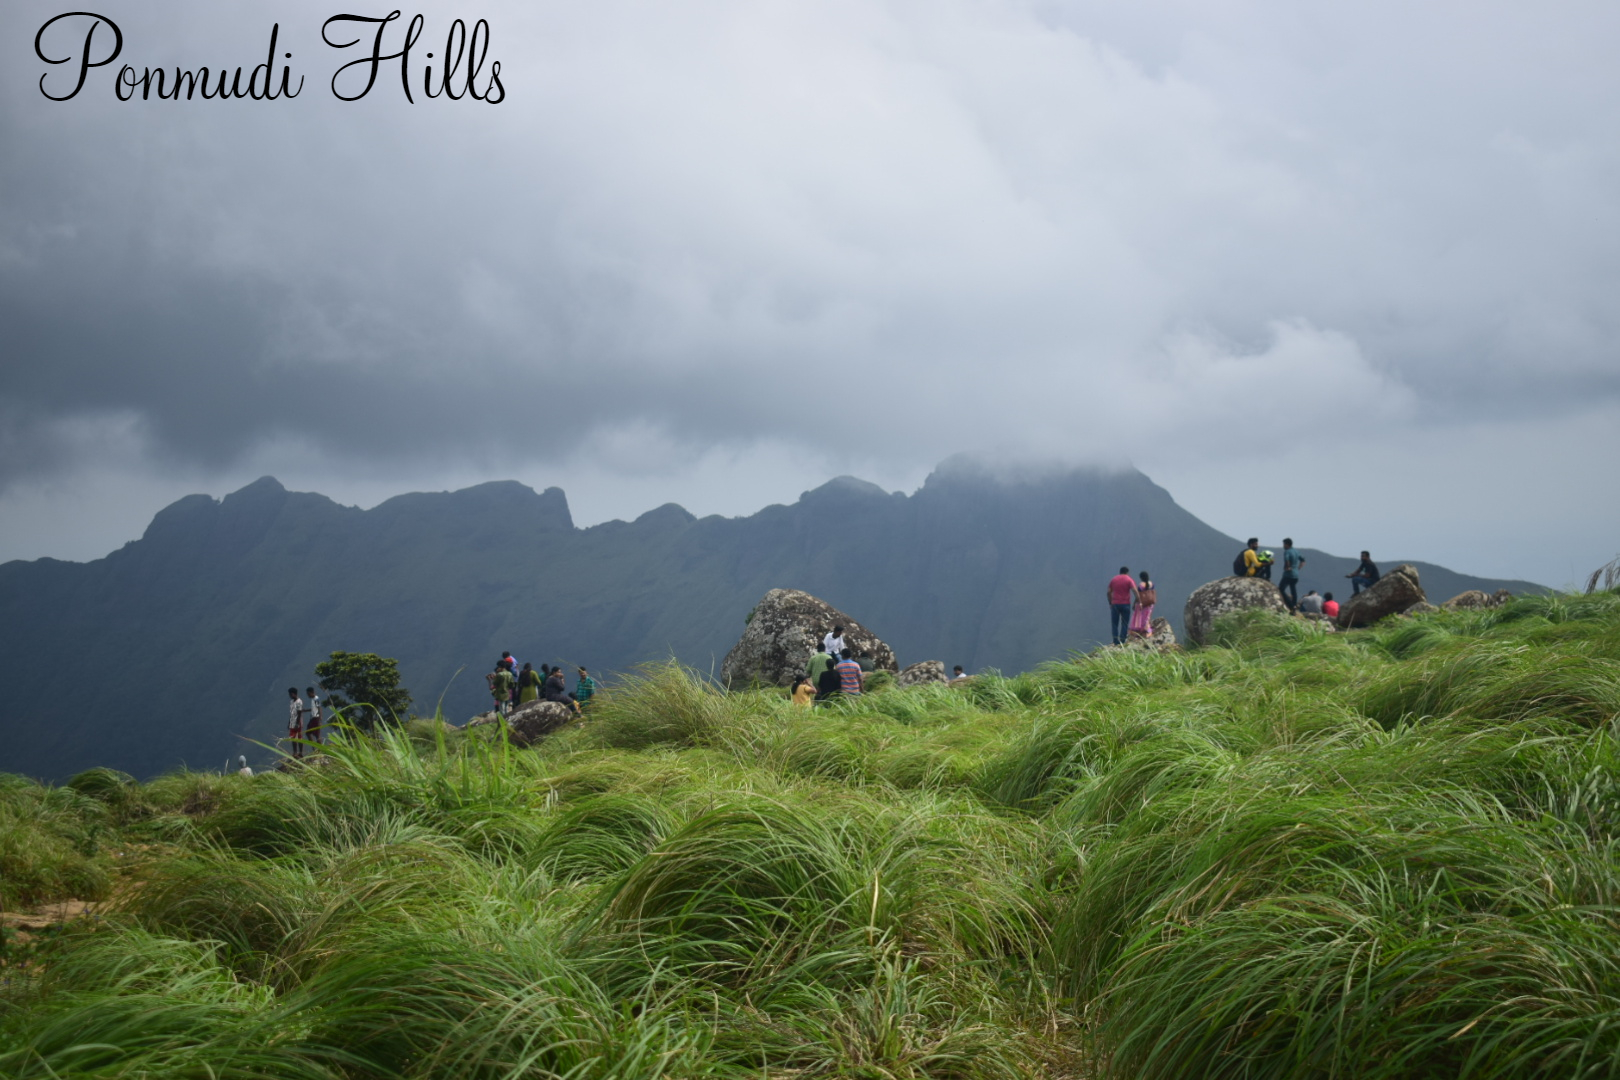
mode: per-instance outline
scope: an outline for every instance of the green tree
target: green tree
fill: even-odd
[[[334,651],[328,660],[318,663],[314,669],[321,688],[329,693],[329,704],[340,709],[350,709],[358,705],[367,723],[394,718],[403,719],[411,707],[411,697],[408,691],[400,686],[397,660],[370,653],[354,653]]]

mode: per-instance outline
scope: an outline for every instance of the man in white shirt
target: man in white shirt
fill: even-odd
[[[302,746],[301,741],[303,733],[303,718],[305,706],[298,693],[297,688],[289,688],[289,721],[288,738],[290,742],[294,759],[302,759]]]
[[[842,653],[846,646],[843,634],[844,628],[840,626],[835,626],[825,636],[823,642],[823,648],[830,656],[836,658],[841,657]]]

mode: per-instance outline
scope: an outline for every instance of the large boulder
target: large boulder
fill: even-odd
[[[741,688],[755,682],[766,685],[788,686],[807,668],[808,662],[825,635],[834,626],[843,626],[847,648],[871,657],[874,669],[898,673],[898,665],[893,650],[873,633],[842,612],[808,593],[790,589],[770,589],[751,612],[743,635],[722,661],[720,677],[727,686]]]
[[[899,673],[896,681],[898,686],[905,687],[933,683],[948,682],[944,662],[936,660],[929,660],[915,663],[908,666]]]
[[[578,717],[573,709],[559,702],[535,701],[519,706],[507,719],[509,739],[513,746],[526,747],[533,745]],[[465,727],[472,728],[496,724],[500,719],[497,713],[489,712],[473,718]]]
[[[1221,615],[1244,610],[1262,610],[1287,615],[1288,611],[1276,586],[1260,578],[1230,576],[1202,585],[1189,596],[1184,609],[1184,627],[1190,640],[1197,645],[1204,645],[1217,619]]]
[[[1481,590],[1471,589],[1457,595],[1443,602],[1441,607],[1446,610],[1474,610],[1488,608],[1494,606],[1491,595]]]
[[[1426,597],[1420,583],[1417,569],[1410,564],[1401,564],[1382,576],[1376,583],[1353,596],[1341,606],[1338,622],[1341,629],[1369,625],[1387,616],[1402,613],[1417,604],[1426,602]]]

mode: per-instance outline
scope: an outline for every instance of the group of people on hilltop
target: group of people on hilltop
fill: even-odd
[[[866,673],[875,669],[874,661],[864,655],[859,655],[846,643],[844,626],[836,625],[829,629],[807,663],[807,670],[795,679],[791,693],[793,703],[806,708],[815,703],[824,703],[839,697],[856,697],[864,693]]]
[[[1153,612],[1156,602],[1156,587],[1147,570],[1140,571],[1139,579],[1133,579],[1128,566],[1121,566],[1118,573],[1108,582],[1107,595],[1110,612],[1112,644],[1117,645],[1123,644],[1131,638],[1151,638]]]
[[[316,690],[312,687],[306,689],[307,698],[301,698],[296,687],[289,687],[289,706],[288,739],[294,760],[302,760],[305,743],[321,744],[323,740],[323,715],[321,703]]]
[[[1340,606],[1331,592],[1319,594],[1313,588],[1303,598],[1298,595],[1299,573],[1307,561],[1294,546],[1292,538],[1284,538],[1282,575],[1277,583],[1280,594],[1289,611],[1332,618],[1338,615]],[[1275,560],[1272,551],[1260,549],[1258,538],[1250,537],[1245,548],[1234,561],[1233,571],[1236,576],[1256,577],[1270,581]],[[1354,596],[1380,580],[1380,573],[1367,550],[1362,550],[1357,567],[1344,576],[1351,581]]]
[[[798,675],[791,687],[790,696],[794,704],[806,708],[842,697],[858,697],[865,692],[866,675],[876,669],[875,661],[868,655],[851,648],[845,640],[845,627],[836,624],[828,630],[808,660],[806,671]],[[957,665],[949,682],[967,678],[961,665]]]
[[[1133,638],[1149,638],[1152,633],[1153,610],[1156,603],[1156,588],[1148,572],[1141,571],[1138,578],[1132,578],[1129,568],[1123,565],[1107,585],[1107,600],[1110,611],[1110,629],[1112,644],[1120,645]],[[1288,611],[1335,618],[1341,608],[1331,592],[1320,594],[1314,589],[1301,598],[1298,593],[1300,573],[1307,560],[1295,547],[1292,538],[1283,538],[1281,575],[1276,585]],[[1233,575],[1271,581],[1277,559],[1271,551],[1260,549],[1258,538],[1251,537],[1233,562]],[[1363,550],[1357,567],[1345,576],[1351,581],[1354,596],[1380,580],[1380,573],[1369,552]]]
[[[503,716],[509,715],[518,708],[535,701],[548,701],[565,705],[580,714],[597,692],[597,685],[584,666],[577,667],[577,678],[574,690],[570,691],[562,667],[542,663],[538,672],[527,661],[520,666],[510,651],[505,651],[486,677],[495,712]]]

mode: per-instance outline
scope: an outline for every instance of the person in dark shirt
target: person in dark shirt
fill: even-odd
[[[1360,562],[1357,568],[1350,574],[1345,576],[1352,581],[1353,591],[1353,596],[1374,584],[1379,580],[1380,576],[1378,569],[1375,564],[1371,561],[1369,552],[1364,550],[1360,554]]]
[[[820,672],[816,680],[816,703],[825,703],[840,696],[841,679],[836,667],[829,665]]]

